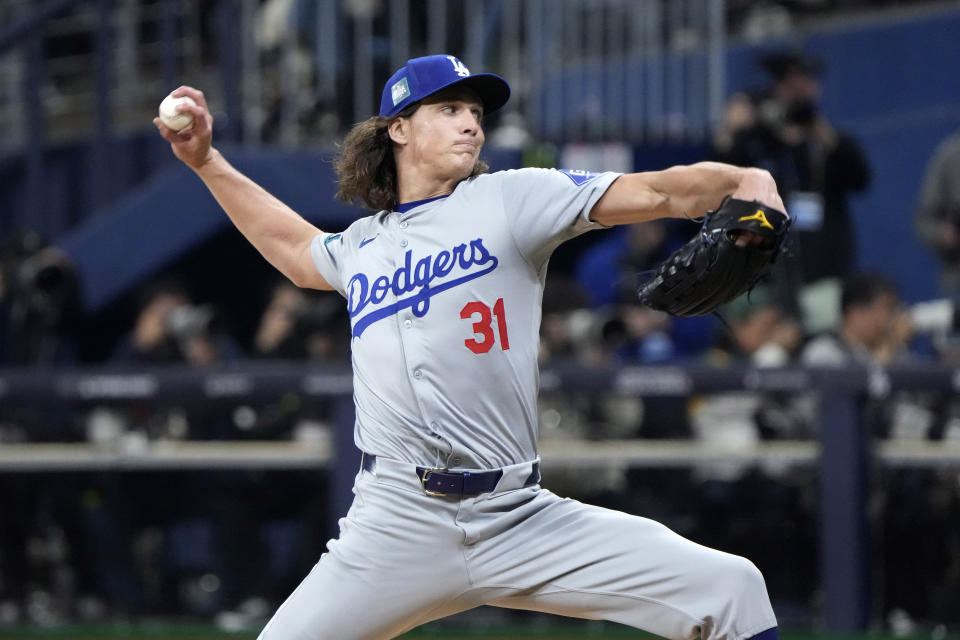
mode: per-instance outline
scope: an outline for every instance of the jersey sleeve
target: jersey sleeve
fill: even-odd
[[[321,233],[312,240],[310,247],[311,258],[318,272],[332,287],[343,295],[345,295],[342,273],[343,264],[346,252],[346,247],[342,233]]]
[[[596,174],[584,171],[563,171],[552,169],[528,168],[501,172],[501,183],[503,204],[509,226],[520,252],[538,269],[559,244],[591,229],[606,227],[588,219],[591,209],[611,185],[621,174],[610,172]]]

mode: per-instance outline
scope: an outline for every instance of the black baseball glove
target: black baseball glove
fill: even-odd
[[[785,213],[756,201],[741,200],[727,196],[716,210],[706,213],[699,233],[657,267],[654,277],[640,287],[638,292],[640,301],[651,308],[679,316],[694,316],[712,313],[719,307],[749,290],[770,270],[783,244],[790,226],[790,220]],[[748,232],[755,234],[754,238],[740,237]]]

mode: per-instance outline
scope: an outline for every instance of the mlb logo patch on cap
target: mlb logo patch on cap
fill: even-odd
[[[410,91],[408,82],[406,77],[405,76],[391,86],[391,95],[394,107],[395,106],[405,99],[410,96]]]

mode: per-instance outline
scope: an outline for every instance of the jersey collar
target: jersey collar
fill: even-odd
[[[450,193],[443,195],[421,200],[414,201],[397,205],[394,210],[399,213],[405,213],[424,204],[449,197]]]

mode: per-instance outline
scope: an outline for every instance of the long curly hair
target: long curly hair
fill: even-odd
[[[392,144],[388,131],[389,124],[396,117],[411,117],[417,110],[421,103],[411,105],[392,118],[375,116],[355,125],[342,142],[340,154],[333,164],[338,178],[337,199],[349,205],[361,206],[375,212],[394,209],[398,204],[397,173]],[[468,179],[487,172],[489,168],[488,164],[478,158]]]

